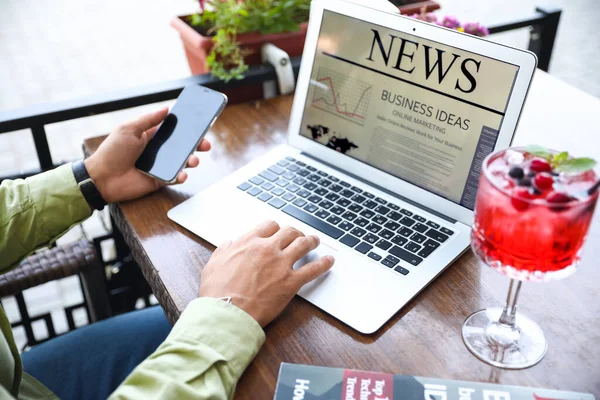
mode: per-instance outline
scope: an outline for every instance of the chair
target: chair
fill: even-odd
[[[17,302],[21,319],[11,324],[13,328],[23,325],[27,339],[27,346],[32,346],[43,342],[56,336],[50,313],[34,316],[30,316],[27,310],[22,291],[50,281],[78,274],[79,276],[84,296],[84,303],[68,307],[64,310],[70,330],[76,329],[72,313],[74,309],[85,307],[90,323],[107,318],[111,315],[103,263],[94,245],[86,240],[80,240],[75,242],[39,251],[23,260],[19,266],[10,272],[0,275],[0,297],[14,296]],[[48,337],[39,340],[33,335],[32,323],[39,320],[44,320],[48,331]]]

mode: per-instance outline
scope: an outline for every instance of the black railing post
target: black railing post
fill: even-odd
[[[32,125],[31,130],[41,170],[46,171],[54,168],[54,167],[44,126],[42,125],[38,125],[33,127]]]
[[[530,39],[528,48],[538,56],[538,67],[544,71],[548,72],[552,53],[560,19],[561,11],[559,8],[546,6],[544,7],[536,7],[536,11],[541,13],[545,16],[541,23],[531,26],[530,31]]]
[[[24,328],[27,339],[27,345],[33,346],[37,342],[33,331],[32,324],[33,321],[31,320],[26,304],[23,293],[21,292],[14,296],[18,306],[19,312],[21,317],[20,324]]]

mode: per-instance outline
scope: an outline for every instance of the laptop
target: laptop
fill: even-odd
[[[320,236],[321,245],[293,266],[297,268],[328,253],[335,257],[336,263],[327,274],[301,288],[298,295],[361,333],[374,333],[468,248],[479,175],[483,159],[493,151],[510,145],[536,65],[534,54],[402,16],[336,0],[311,2],[310,20],[288,130],[288,141],[169,211],[170,219],[215,245],[237,237],[268,219]]]

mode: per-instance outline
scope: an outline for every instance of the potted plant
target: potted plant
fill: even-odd
[[[206,1],[200,0],[200,13],[174,18],[170,24],[178,31],[183,42],[192,74],[200,74],[209,72],[226,81],[233,79],[241,79],[249,64],[260,63],[260,47],[266,43],[271,43],[287,52],[291,56],[301,55],[305,38],[310,4],[310,0],[210,0]]]
[[[226,81],[242,78],[248,65],[260,63],[260,47],[266,43],[271,43],[287,52],[291,57],[301,55],[305,38],[310,5],[310,0],[199,0],[200,13],[176,17],[171,21],[171,25],[179,32],[192,74],[201,74],[209,72]],[[434,1],[408,0],[393,0],[403,14],[411,14],[422,10],[431,11],[439,8],[439,4]]]

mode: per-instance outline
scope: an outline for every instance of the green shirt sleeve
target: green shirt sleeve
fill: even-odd
[[[256,321],[242,310],[221,300],[210,298],[199,298],[189,304],[165,341],[156,351],[136,368],[116,391],[111,395],[111,399],[163,399],[167,398],[188,399],[232,399],[237,382],[264,342],[265,338],[264,332]]]
[[[37,249],[54,242],[72,226],[89,217],[92,211],[81,193],[73,174],[71,164],[67,164],[54,169],[23,180],[4,180],[0,186],[0,272],[4,272],[17,266],[22,259]]]
[[[50,171],[22,180],[4,180],[0,185],[0,274],[16,267],[21,260],[38,248],[54,242],[72,226],[90,216],[91,211],[74,178],[71,164],[67,164]],[[19,392],[21,397],[25,396],[26,389],[37,387],[37,393],[45,393],[47,397],[50,392],[32,379],[30,385],[22,380],[22,367],[20,358],[10,330],[10,324],[0,306],[0,329],[4,337],[0,337],[0,398],[10,398]]]

